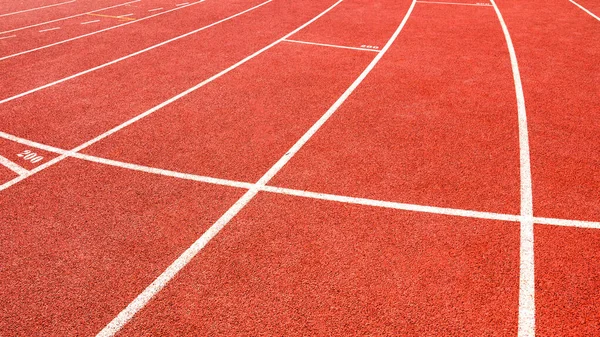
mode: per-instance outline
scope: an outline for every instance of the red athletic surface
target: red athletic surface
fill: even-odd
[[[535,230],[536,240],[536,292],[538,327],[538,336],[596,336],[600,330],[600,309],[598,305],[600,301],[600,230],[596,229],[566,228],[538,225]]]
[[[220,216],[242,194],[238,190],[146,174],[69,159],[14,186],[0,198],[0,222],[2,226],[0,233],[0,253],[2,286],[0,290],[0,335],[5,336],[78,336],[95,334],[155,278]]]
[[[123,328],[119,336],[236,335],[517,336],[519,309],[520,223],[431,213],[432,209],[416,212],[260,192]],[[520,215],[519,135],[515,89],[507,45],[494,7],[417,3],[399,37],[349,98],[267,185],[387,201]],[[108,324],[240,198],[247,190],[142,172],[69,158],[6,187],[17,175],[0,164],[0,336],[94,336]],[[576,228],[568,219],[600,221],[599,64],[600,22],[567,0],[541,1],[497,0],[514,44],[521,72],[530,137],[534,217],[550,217],[565,226],[534,225],[536,331],[538,336],[594,336],[600,329],[600,228]],[[209,84],[81,151],[85,154],[181,172],[256,183],[332,105],[376,56],[376,52],[283,42]],[[336,0],[274,0],[260,8],[180,40],[0,106],[0,131],[69,150],[194,86],[284,36],[334,4]],[[0,61],[0,100],[130,54],[258,5],[262,0],[207,0],[200,4],[60,45]],[[293,36],[291,40],[381,50],[409,10],[410,0],[347,0]],[[125,22],[114,18],[87,16],[56,22],[61,30],[39,33],[53,24],[17,31],[15,39],[0,39],[0,57]],[[70,4],[0,18],[0,32],[124,2],[79,0]],[[58,155],[0,137],[0,155],[30,171]],[[99,14],[147,16],[151,8],[171,9],[187,0],[143,0]],[[65,1],[31,0],[0,2],[0,14]],[[35,165],[16,155],[28,149],[45,158]],[[578,2],[599,15],[595,1],[583,0]],[[98,25],[80,25],[98,17]]]
[[[501,30],[492,8],[461,6],[418,4],[399,38],[366,80],[323,128],[274,180],[273,184],[315,191],[419,204],[512,213],[519,213],[519,163],[516,107],[509,61]]]
[[[534,212],[540,216],[570,218],[599,221],[600,217],[600,111],[598,100],[600,96],[600,65],[599,58],[600,22],[569,2],[528,2],[503,0],[499,5],[512,34],[521,69],[529,125],[533,184]]]
[[[518,270],[518,224],[449,217],[334,204],[285,196],[260,195],[246,207],[164,291],[126,327],[122,336],[163,335],[206,336],[211,335],[325,335],[454,336],[515,335],[517,324]]]

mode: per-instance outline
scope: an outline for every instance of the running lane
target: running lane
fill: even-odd
[[[567,1],[554,2],[536,1],[525,2],[504,0],[498,4],[512,36],[521,72],[528,118],[532,169],[534,215],[544,217],[552,217],[596,221],[600,220],[600,148],[598,140],[600,129],[600,50],[600,22]]]
[[[231,221],[192,261],[174,280],[170,283],[125,327],[120,336],[213,336],[266,335],[331,336],[515,336],[517,330],[519,229],[516,223],[443,216],[335,203],[273,194],[260,194]]]
[[[80,72],[158,44],[181,35],[185,34],[240,12],[264,2],[260,0],[246,0],[242,1],[232,0],[208,0],[204,2],[162,15],[107,31],[33,52],[0,61],[3,71],[3,75],[0,79],[0,97],[4,99]],[[11,40],[0,40],[6,42]]]
[[[229,188],[147,174],[72,159],[68,159],[2,192],[0,203],[1,212],[0,253],[1,266],[0,284],[0,336],[87,336],[95,334],[156,277],[221,215],[244,192]]]
[[[418,3],[398,39],[363,83],[330,120],[273,180],[271,184],[312,191],[427,205],[519,214],[519,147],[515,95],[508,53],[499,22],[492,7]]]
[[[167,100],[223,70],[295,29],[330,6],[332,2],[296,1],[276,1],[203,31],[123,61],[9,102],[0,106],[0,130],[44,143],[70,149],[81,144]],[[121,148],[122,153],[127,153],[127,148]]]
[[[364,69],[375,56],[372,52],[283,42],[223,77],[159,111],[152,116],[131,126],[83,151],[89,154],[172,170],[250,182],[255,182],[318,120]],[[339,7],[357,8],[354,3],[344,1],[325,15],[293,36],[299,35],[306,30],[314,30],[313,25],[323,20],[330,22],[338,21],[335,17],[353,15],[358,19],[360,12],[352,12]],[[397,11],[397,7],[382,8],[382,17],[384,10],[394,10],[396,15],[392,21],[378,24],[393,29],[398,26],[408,7],[406,3],[405,11]],[[365,23],[366,29],[373,23]]]

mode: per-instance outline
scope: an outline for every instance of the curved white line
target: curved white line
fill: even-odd
[[[597,16],[587,9],[579,4],[572,0],[569,0],[570,2],[574,4],[581,9],[594,18],[599,21],[600,21],[600,17]]]
[[[501,13],[494,0],[490,0],[500,22],[507,45],[509,53],[514,82],[518,113],[519,144],[520,152],[520,183],[521,205],[520,246],[520,271],[518,337],[535,337],[535,301],[534,256],[534,231],[532,185],[528,131],[524,94],[516,55],[510,34]]]
[[[27,26],[22,27],[0,32],[0,35],[3,34],[22,30],[43,25],[56,22],[73,18],[93,13],[106,10],[137,2],[142,1],[140,0],[133,0],[135,1],[131,1],[124,3],[116,5],[95,10],[70,16],[65,17],[44,22]]]
[[[3,17],[18,14],[47,8],[58,6],[75,2],[77,0],[73,0],[65,2],[59,3],[43,6],[29,9],[23,10],[18,11],[4,14],[0,14],[0,17]]]
[[[39,47],[27,50],[6,56],[0,57],[0,61],[8,59],[33,52],[41,50],[65,43],[83,38],[124,26],[142,21],[161,15],[192,6],[199,3],[203,2],[206,0],[201,0],[185,6],[176,8],[144,17],[139,19],[126,22],[125,23],[109,27],[96,31],[88,33],[71,38],[60,41]]]

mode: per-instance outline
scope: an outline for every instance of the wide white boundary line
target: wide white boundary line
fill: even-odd
[[[174,41],[181,39],[209,28],[242,15],[256,9],[269,3],[274,0],[267,0],[267,1],[248,9],[195,30],[176,37],[144,49],[122,57],[114,60],[78,73],[64,78],[13,96],[2,100],[0,100],[0,105],[5,103],[41,90],[64,82],[89,73],[117,63],[127,59],[149,51],[167,44]]]
[[[355,81],[334,104],[294,145],[283,157],[263,175],[253,187],[249,190],[196,241],[122,311],[96,336],[101,337],[113,336],[167,284],[170,280],[195,257],[211,239],[215,237],[224,226],[242,209],[248,204],[259,191],[290,159],[311,137],[340,106],[362,81],[378,62],[394,41],[404,26],[415,4],[414,0],[413,1],[401,24],[382,50],[367,67]],[[325,14],[343,1],[339,1],[313,19],[278,41],[280,42],[299,31]]]
[[[109,27],[96,31],[88,33],[71,38],[60,41],[39,47],[27,50],[6,56],[0,57],[0,61],[41,50],[65,43],[83,38],[114,29],[138,22],[146,20],[157,16],[165,14],[185,8],[204,2],[206,0],[199,0],[188,5],[171,9],[163,12],[161,12],[134,20],[128,21],[124,23]]]
[[[375,49],[371,49],[355,47],[351,47],[338,45],[328,44],[319,43],[303,41],[288,39],[287,39],[283,41],[293,43],[311,45],[329,47],[344,49],[348,49],[362,51],[366,51],[378,53],[381,50]]]
[[[597,16],[587,9],[579,4],[572,0],[568,0],[572,3],[581,9],[594,18],[599,21],[600,21],[600,17]]]
[[[439,4],[450,5],[456,5],[473,6],[488,7],[492,7],[492,5],[491,4],[475,3],[464,3],[448,2],[444,2],[426,1],[417,1],[417,3]]]
[[[47,8],[54,7],[62,5],[72,3],[77,1],[75,0],[70,0],[72,1],[67,1],[65,2],[48,5],[34,8],[23,10],[18,11],[4,14],[0,14],[0,17],[3,17],[18,14],[33,11]]]
[[[2,165],[19,175],[24,175],[29,173],[29,171],[12,161],[0,155],[0,165]]]
[[[525,101],[517,59],[513,44],[507,27],[499,9],[494,0],[490,0],[500,22],[507,45],[509,53],[514,82],[518,113],[519,144],[520,152],[520,179],[521,209],[520,248],[520,274],[518,332],[518,337],[535,337],[535,294],[534,251],[534,230],[532,186],[528,130]]]
[[[301,190],[265,185],[259,189],[265,192],[344,203],[376,207],[445,215],[504,221],[521,222],[521,215],[488,212],[451,208],[447,208],[425,205],[411,204],[381,200],[330,194]],[[79,153],[70,154],[69,150],[63,149],[22,138],[0,131],[0,137],[12,141],[35,148],[62,155],[67,153],[71,157],[92,162],[136,171],[182,179],[237,188],[250,189],[256,185],[252,183],[205,176],[169,170],[120,161]],[[534,217],[533,219],[536,224],[541,224],[570,227],[600,229],[600,222],[580,220],[552,218]]]
[[[142,1],[140,0],[134,0],[128,2],[108,7],[103,8],[74,15],[56,19],[40,23],[22,27],[0,32],[0,34],[4,34],[6,33],[18,31],[47,24],[69,19],[89,14],[110,9],[137,2]]]

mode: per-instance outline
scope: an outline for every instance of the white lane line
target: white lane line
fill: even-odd
[[[128,17],[133,15],[133,13],[128,13],[130,14],[119,15],[116,17]]]
[[[572,0],[568,0],[572,3],[584,11],[597,20],[600,21],[600,17],[597,16],[587,9],[579,4]]]
[[[314,192],[266,185],[260,188],[260,191],[336,202],[376,207],[436,214],[494,220],[516,222],[521,222],[521,215],[477,211],[451,208],[443,208],[434,206],[402,203],[396,202]],[[237,188],[250,189],[257,184],[205,176],[163,169],[109,159],[81,153],[71,153],[71,157],[96,163],[164,176],[225,186]],[[600,229],[600,222],[567,219],[535,217],[533,219],[536,224],[542,224],[560,226],[584,228]],[[0,131],[0,137],[12,141],[35,148],[62,155],[69,154],[69,150],[63,149],[33,141]]]
[[[172,103],[203,86],[222,76],[263,52],[278,43],[281,39],[258,51],[226,69],[193,87],[183,92],[131,119],[80,145],[66,153],[44,164],[39,166],[32,170],[28,176],[21,176],[4,183],[0,187],[1,191],[23,180],[29,176],[38,172],[57,163],[79,151],[124,128],[144,118],[158,110]],[[200,29],[205,29],[238,16],[242,15],[267,4],[273,0],[269,0],[260,4],[231,16],[204,27]]]
[[[0,40],[5,39],[13,38],[17,36],[15,35],[10,35],[12,36],[8,36],[0,37]]]
[[[58,6],[75,2],[77,0],[73,0],[65,2],[49,5],[43,6],[29,9],[17,11],[15,12],[3,14],[0,14],[0,17],[3,17],[18,14],[47,8]]]
[[[93,21],[88,21],[80,23],[81,25],[85,25],[93,23],[99,22],[102,20],[91,20]]]
[[[128,21],[124,23],[109,27],[96,31],[88,33],[71,38],[60,41],[50,44],[9,55],[0,57],[0,61],[15,57],[48,48],[90,36],[121,27],[148,19],[165,14],[178,10],[192,6],[205,1],[206,0],[200,0],[183,7],[180,7],[169,10],[151,15],[135,20]]]
[[[436,4],[455,5],[475,6],[489,7],[493,6],[491,4],[479,3],[466,3],[450,2],[446,2],[426,1],[417,1],[417,3],[423,3]]]
[[[142,0],[135,0],[116,5],[103,8],[87,12],[69,16],[44,22],[27,26],[22,27],[9,30],[1,32],[0,33],[1,34],[17,31],[26,29],[43,25],[73,18],[86,15],[89,14],[114,8],[133,3],[141,1]]]
[[[183,6],[184,6],[188,4],[187,2],[183,3],[177,4],[175,5],[176,7]]]
[[[513,76],[518,112],[519,145],[520,153],[520,183],[521,205],[520,258],[519,316],[518,337],[535,337],[535,300],[534,245],[534,230],[532,185],[528,129],[525,102],[521,79],[516,55],[510,34],[501,13],[494,0],[490,0],[498,17],[508,48]]]
[[[336,45],[319,43],[309,42],[296,40],[288,39],[287,39],[283,41],[285,42],[296,43],[300,44],[313,45],[320,46],[337,48],[346,49],[356,50],[363,51],[375,52],[377,53],[381,51],[374,49],[360,48],[356,47],[352,47]]]
[[[363,80],[389,48],[400,32],[413,9],[415,4],[414,0],[401,24],[382,50],[357,79],[334,104],[292,147],[276,164],[263,175],[253,187],[249,190],[196,241],[122,311],[96,336],[105,337],[113,336],[140,310],[161,290],[165,287],[168,282],[197,255],[210,240],[217,235],[222,228],[242,209],[248,204],[259,191],[289,160],[311,137],[339,107]],[[329,8],[299,28],[277,41],[278,43],[299,31],[324,15],[343,1],[340,0]]]
[[[156,8],[148,10],[148,12],[158,11],[163,9],[161,6],[160,8]]]
[[[238,13],[205,26],[195,30],[178,36],[133,53],[95,67],[86,70],[64,78],[47,84],[30,90],[4,99],[0,100],[0,105],[5,103],[53,86],[89,73],[114,64],[149,51],[175,41],[197,33],[246,13],[256,9],[264,5],[269,3],[274,0],[268,0],[263,3]],[[141,19],[136,21],[143,20]]]
[[[30,172],[26,169],[6,158],[0,155],[0,165],[2,165],[6,167],[14,172],[20,176],[25,175],[29,173]]]
[[[40,32],[44,32],[58,30],[61,28],[59,27],[55,27],[53,28],[46,29],[40,30],[38,31]]]

